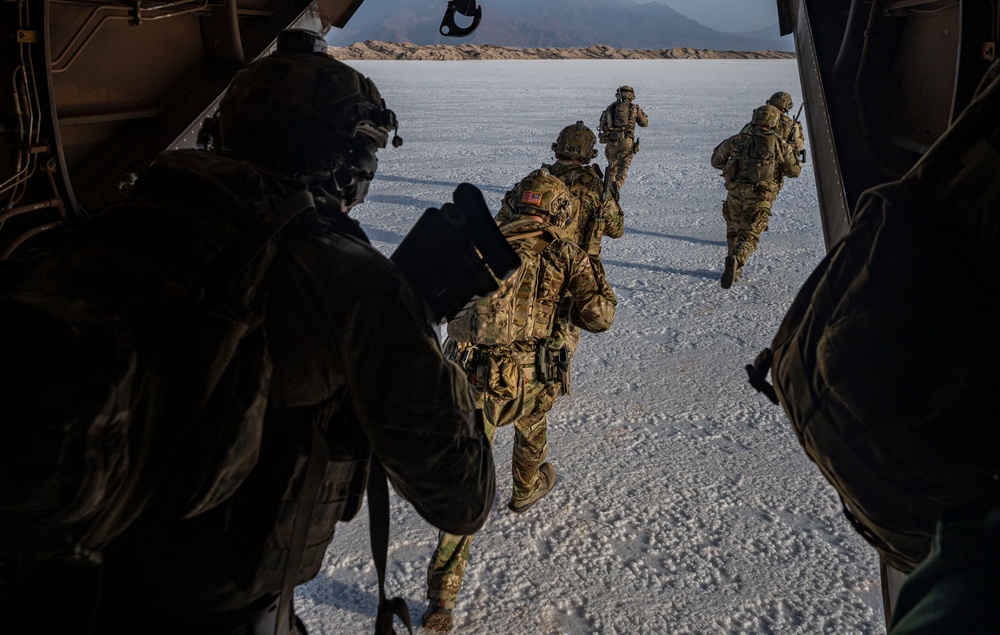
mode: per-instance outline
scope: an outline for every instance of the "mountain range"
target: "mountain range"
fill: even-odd
[[[345,28],[332,30],[326,39],[331,45],[340,47],[367,40],[413,43],[419,45],[456,44],[491,45],[518,48],[585,48],[596,45],[630,49],[664,49],[684,47],[701,49],[750,51],[757,50],[793,51],[792,37],[780,37],[777,22],[770,28],[742,33],[724,33],[705,26],[658,2],[639,3],[632,0],[489,0],[479,3],[483,16],[478,29],[470,36],[462,39],[442,36],[438,30],[448,3],[443,0],[400,0],[391,2],[365,1]],[[460,27],[470,24],[472,19],[456,14],[455,21]]]

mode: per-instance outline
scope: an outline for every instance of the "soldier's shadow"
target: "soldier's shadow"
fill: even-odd
[[[712,240],[687,236],[683,236],[630,228],[626,227],[625,234],[634,234],[650,236],[701,245],[717,246],[725,248],[728,244],[723,240]]]
[[[696,278],[717,279],[719,275],[719,271],[699,270],[687,270],[676,268],[659,266],[642,263],[634,263],[605,259],[601,259],[606,268],[613,266],[634,269],[638,269],[671,275],[678,275]],[[613,287],[615,283],[612,276],[609,276]]]
[[[342,611],[355,614],[370,620],[374,623],[378,605],[378,591],[359,597],[357,588],[321,575],[298,588],[297,593],[309,598],[314,606],[336,611]],[[308,611],[299,610],[299,615],[308,620]],[[313,590],[314,585],[316,589],[322,588],[321,593]]]
[[[373,242],[382,242],[398,246],[402,241],[404,236],[398,233],[389,231],[366,227],[362,224],[362,228],[369,239]]]
[[[440,186],[454,189],[458,184],[457,182],[436,180],[418,179],[393,175],[380,174],[376,175],[376,180],[384,180],[388,181]],[[470,182],[484,192],[495,192],[500,194],[504,194],[511,188],[511,184],[497,185],[485,185],[480,183]],[[435,204],[434,207],[440,204]]]

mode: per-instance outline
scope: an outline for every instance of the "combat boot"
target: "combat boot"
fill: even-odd
[[[556,473],[554,468],[551,463],[546,462],[539,466],[539,483],[534,492],[527,497],[518,499],[513,496],[508,504],[508,508],[515,513],[522,513],[546,496],[554,487],[556,483]]]
[[[448,632],[452,629],[452,609],[442,605],[437,602],[432,600],[423,614],[421,618],[421,623],[422,627],[428,630]]]
[[[721,277],[720,283],[722,288],[726,289],[730,288],[739,275],[738,271],[740,268],[735,257],[730,255],[725,258],[725,267]]]

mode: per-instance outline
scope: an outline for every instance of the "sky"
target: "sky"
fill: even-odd
[[[480,186],[494,212],[504,192],[531,170],[552,158],[550,147],[560,129],[580,119],[593,129],[620,84],[630,84],[650,120],[621,196],[627,227],[623,238],[604,241],[603,263],[619,300],[616,321],[607,334],[585,334],[574,359],[573,394],[558,400],[549,416],[550,457],[559,480],[551,494],[521,516],[508,511],[512,428],[499,429],[494,448],[498,478],[498,495],[486,527],[477,535],[455,618],[455,634],[525,635],[884,634],[877,556],[844,519],[837,496],[803,452],[782,410],[748,386],[744,369],[771,340],[795,293],[825,254],[812,163],[780,193],[759,249],[731,290],[719,286],[725,248],[721,175],[708,164],[714,146],[741,128],[755,108],[777,89],[802,98],[794,60],[572,60],[568,61],[350,62],[373,79],[399,118],[403,147],[380,152],[380,168],[366,202],[354,212],[378,249],[390,255],[425,208],[444,204],[459,181]],[[368,545],[366,507],[352,523],[340,525],[318,578],[297,589],[296,604],[312,635],[369,635],[377,602],[377,580]],[[387,590],[406,599],[416,623],[425,607],[425,569],[438,533],[393,493]]]
[[[658,0],[681,14],[706,26],[722,32],[745,32],[769,27],[778,21],[776,0]]]

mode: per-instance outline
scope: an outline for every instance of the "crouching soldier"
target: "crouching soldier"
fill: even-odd
[[[568,319],[578,327],[593,332],[607,331],[615,317],[616,299],[600,268],[593,265],[586,252],[565,236],[562,228],[571,216],[573,202],[569,191],[560,179],[542,169],[533,172],[518,184],[515,214],[499,226],[502,232],[521,257],[521,267],[488,296],[478,300],[449,323],[445,352],[465,368],[478,404],[482,407],[487,437],[492,441],[496,428],[514,423],[515,437],[512,458],[513,493],[507,507],[514,513],[524,513],[549,493],[556,483],[556,471],[547,459],[547,415],[561,389],[552,334],[560,303],[567,296],[572,298]],[[428,569],[428,607],[421,624],[429,630],[447,631],[451,629],[452,615],[469,557],[472,535],[455,535],[442,531]]]

